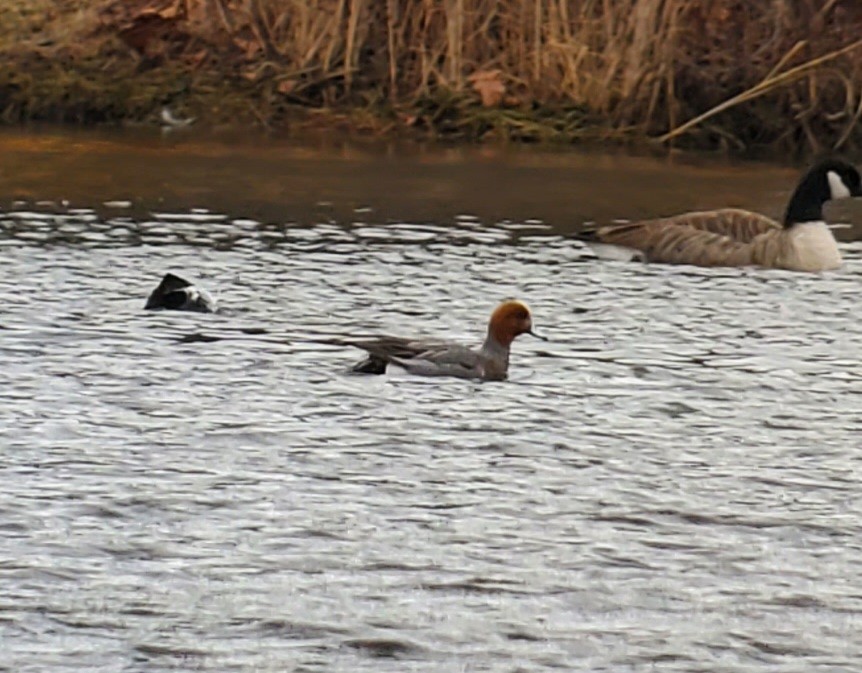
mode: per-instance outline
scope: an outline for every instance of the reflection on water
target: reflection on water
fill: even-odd
[[[347,220],[278,198],[269,205],[281,215],[267,220],[243,207],[245,197],[190,198],[184,210],[153,206],[150,196],[106,188],[88,201],[82,176],[77,191],[35,193],[0,216],[0,372],[0,436],[4,450],[0,496],[0,668],[11,670],[403,671],[520,670],[696,671],[855,670],[860,650],[860,502],[856,470],[862,405],[858,287],[862,245],[847,244],[845,269],[821,276],[752,270],[707,270],[599,262],[540,209],[570,207],[563,192],[553,206],[494,219],[456,199],[432,221],[410,210],[410,193],[387,202],[402,214],[382,217],[376,199],[389,188],[358,159],[318,189],[333,189],[352,171],[376,188]],[[351,330],[439,334],[479,340],[490,308],[507,295],[527,298],[549,343],[518,340],[507,383],[348,375],[357,353],[308,343],[313,336]],[[222,314],[143,313],[146,296],[167,269],[186,275],[217,294]],[[452,170],[479,183],[500,168],[472,159]],[[637,193],[637,179],[592,184],[596,192]],[[177,338],[196,332],[224,337],[215,343],[181,343]],[[266,173],[245,175],[239,185],[273,180]],[[653,167],[656,184],[678,176]],[[600,196],[572,208],[598,211]],[[703,182],[720,169],[693,169]],[[258,338],[241,331],[262,326],[269,332]],[[761,180],[734,167],[735,180]],[[72,202],[34,205],[41,197]]]
[[[420,145],[352,144],[321,137],[302,146],[259,138],[245,139],[243,143],[178,134],[154,140],[151,135],[46,133],[32,136],[8,131],[0,134],[2,193],[31,203],[46,200],[93,208],[105,202],[130,206],[128,214],[142,218],[152,212],[186,212],[194,206],[260,221],[293,224],[403,221],[448,223],[456,213],[478,216],[483,222],[543,220],[562,233],[570,233],[585,222],[653,217],[691,210],[729,206],[749,208],[780,218],[802,169],[756,164],[737,165],[690,156],[667,158],[636,157],[592,151],[538,150],[528,147],[425,147]],[[840,202],[829,206],[831,216],[855,223],[856,229],[839,233],[845,240],[862,239],[861,208]]]

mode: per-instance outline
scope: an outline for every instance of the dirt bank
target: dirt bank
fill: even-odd
[[[37,120],[89,123],[156,122],[164,105],[207,124],[253,124],[274,129],[341,126],[358,132],[424,134],[468,139],[670,141],[686,146],[748,151],[765,147],[794,154],[862,148],[862,4],[854,0],[773,0],[768,3],[733,0],[444,0],[6,0],[0,8],[0,114],[6,123]]]

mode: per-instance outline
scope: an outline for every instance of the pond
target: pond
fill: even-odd
[[[124,133],[85,133],[47,129],[1,135],[0,292],[0,475],[0,670],[19,671],[672,671],[849,671],[862,656],[862,500],[860,496],[862,203],[827,209],[831,219],[848,218],[856,227],[840,231],[845,268],[819,275],[750,269],[701,269],[603,261],[570,237],[584,222],[651,216],[732,204],[779,216],[798,173],[796,168],[679,156],[664,158],[557,149],[411,146]],[[376,332],[481,340],[489,312],[500,299],[515,296],[530,302],[543,342],[524,337],[515,342],[508,382],[415,378],[397,370],[378,378],[348,373],[360,352],[312,343],[324,335]],[[167,270],[186,276],[218,296],[219,314],[144,313],[146,297]],[[182,338],[202,333],[220,340],[189,343]]]

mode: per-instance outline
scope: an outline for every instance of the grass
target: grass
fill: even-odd
[[[661,143],[745,151],[762,146],[795,153],[862,146],[862,41],[862,4],[854,0],[772,0],[768,3],[744,3],[734,0],[486,0],[7,0],[0,7],[0,53],[8,65],[0,74],[0,113],[5,121],[39,118],[86,122],[148,118],[165,103],[213,122],[227,119],[277,128],[302,118],[354,119],[365,131],[418,133],[463,138],[569,142],[584,139],[653,139]]]

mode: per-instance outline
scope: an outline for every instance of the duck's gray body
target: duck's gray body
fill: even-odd
[[[383,374],[388,364],[394,364],[413,374],[428,376],[448,376],[462,378],[493,380],[502,380],[506,378],[509,360],[509,350],[489,337],[481,347],[473,348],[445,340],[431,339],[411,339],[384,335],[375,337],[334,339],[329,343],[352,346],[367,351],[368,356],[353,367],[353,371],[360,373]]]

